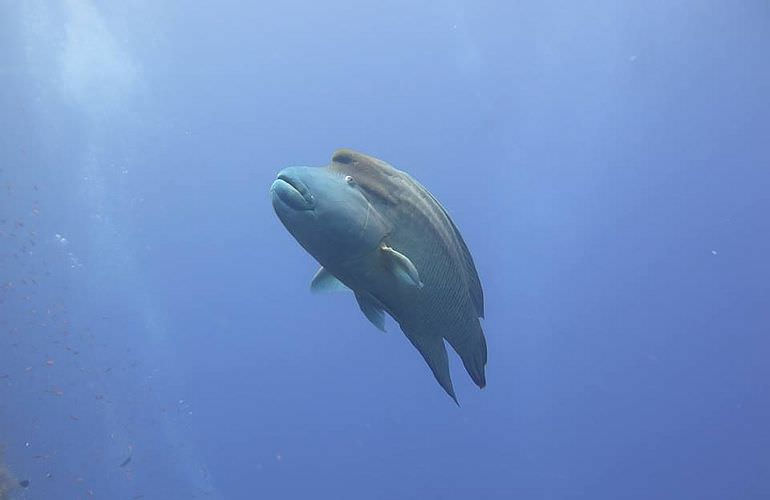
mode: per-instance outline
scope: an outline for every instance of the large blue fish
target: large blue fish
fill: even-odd
[[[338,150],[333,155],[331,164],[324,167],[290,167],[281,171],[271,187],[272,203],[279,218],[293,236],[322,266],[312,280],[311,290],[318,291],[346,288],[352,290],[362,312],[377,328],[384,330],[384,312],[397,321],[406,336],[422,355],[441,386],[457,402],[450,375],[444,339],[455,349],[474,382],[481,388],[485,387],[486,343],[479,319],[484,314],[483,293],[473,259],[457,228],[442,205],[421,185],[407,174],[378,159],[349,150]]]

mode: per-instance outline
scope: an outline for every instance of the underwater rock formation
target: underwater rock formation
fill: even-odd
[[[10,500],[12,490],[16,488],[19,484],[4,464],[2,450],[0,448],[0,500]]]

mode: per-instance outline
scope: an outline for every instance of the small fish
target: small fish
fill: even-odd
[[[23,488],[27,488],[29,486],[30,482],[31,481],[24,479],[26,480],[23,480],[19,481],[19,485]]]
[[[132,456],[130,456],[124,460],[120,465],[121,468],[127,466],[132,460]]]

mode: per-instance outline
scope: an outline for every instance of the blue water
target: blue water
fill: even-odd
[[[13,480],[30,480],[12,499],[328,498],[333,499],[770,499],[770,7],[764,1],[406,2],[117,2],[26,0],[0,3],[0,443]],[[450,212],[474,255],[486,298],[487,388],[478,391],[452,352],[450,362],[460,408],[438,386],[424,362],[391,320],[384,335],[365,320],[350,294],[310,295],[308,286],[317,266],[276,219],[267,192],[276,172],[287,165],[325,165],[338,147],[350,147],[386,160],[423,182]]]

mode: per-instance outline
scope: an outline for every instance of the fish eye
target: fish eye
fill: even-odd
[[[354,184],[354,180],[351,175],[347,175],[346,177],[345,175],[345,181],[348,185],[352,185]]]

